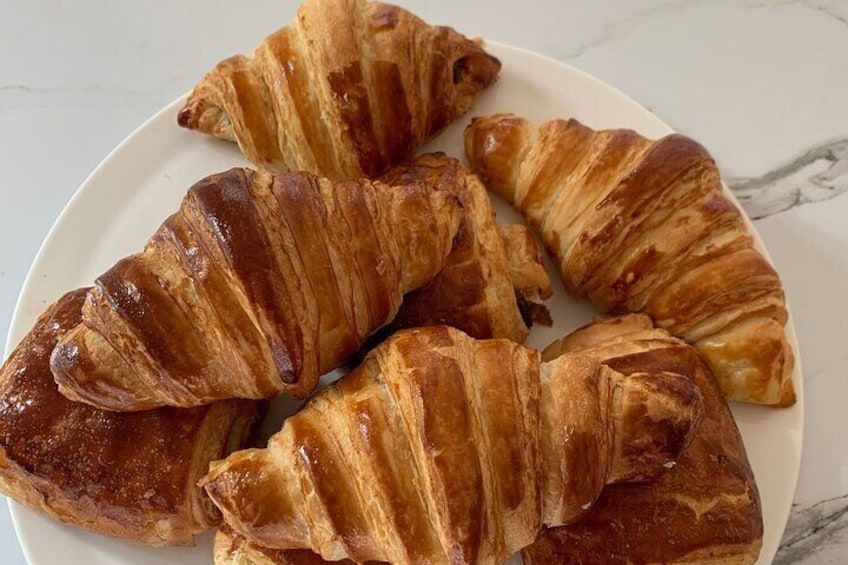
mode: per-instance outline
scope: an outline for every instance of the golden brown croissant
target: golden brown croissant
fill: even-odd
[[[538,540],[522,553],[527,565],[558,563],[600,564],[661,563],[741,564],[756,562],[762,544],[763,526],[759,496],[740,435],[728,406],[709,371],[692,348],[661,330],[653,329],[650,319],[643,315],[629,315],[589,326],[572,334],[546,350],[542,357],[552,359],[559,355],[578,353],[589,356],[626,375],[636,371],[665,371],[690,373],[700,388],[704,401],[704,418],[690,445],[681,455],[673,469],[649,484],[620,484],[607,486],[590,511],[576,524],[544,531]]]
[[[79,323],[86,289],[68,293],[46,311],[0,369],[0,492],[63,522],[97,532],[156,545],[192,545],[193,535],[217,525],[221,515],[196,482],[207,471],[209,462],[244,446],[260,413],[256,402],[240,400],[224,401],[192,409],[163,408],[153,411],[123,414],[98,410],[87,405],[70,402],[58,392],[49,368],[49,354],[57,341]]]
[[[538,353],[508,340],[476,341],[453,327],[435,326],[399,332],[372,351],[358,369],[312,398],[303,410],[287,420],[265,449],[243,450],[213,465],[203,484],[233,529],[260,546],[281,549],[309,548],[328,560],[348,558],[358,562],[373,560],[397,563],[499,563],[535,539],[541,526],[571,523],[587,511],[605,484],[654,478],[674,462],[699,424],[701,405],[697,389],[688,377],[670,373],[643,373],[626,378],[583,355],[564,355],[552,363],[540,364]]]
[[[674,134],[653,142],[629,130],[594,131],[574,120],[552,120],[535,129],[528,121],[508,114],[475,119],[465,132],[466,153],[473,168],[492,189],[513,203],[537,230],[556,260],[566,289],[577,296],[587,296],[604,311],[646,312],[661,326],[692,344],[707,360],[725,394],[736,400],[783,406],[796,402],[791,378],[795,361],[784,328],[788,318],[780,279],[769,263],[755,248],[739,209],[723,195],[718,169],[707,151],[693,140]]]
[[[535,313],[547,312],[541,302],[552,294],[550,281],[541,263],[541,258],[533,237],[523,225],[497,225],[488,195],[480,180],[456,160],[441,153],[423,155],[391,170],[380,179],[389,185],[405,185],[423,182],[434,188],[456,196],[464,209],[452,250],[439,274],[427,284],[405,296],[400,310],[388,330],[438,324],[451,325],[478,339],[505,338],[521,343],[526,338],[532,318],[523,319],[520,306],[533,305]]]
[[[178,116],[179,125],[238,143],[244,155],[259,167],[274,171],[305,170],[334,179],[372,177],[408,157],[425,141],[467,111],[478,95],[497,78],[501,64],[478,45],[450,28],[430,26],[406,10],[387,4],[357,0],[308,0],[299,7],[294,21],[265,39],[250,58],[238,55],[222,61],[197,85]]]
[[[162,405],[195,406],[226,398],[269,398],[283,391],[300,398],[312,392],[320,375],[337,367],[361,346],[367,336],[392,319],[405,293],[425,284],[441,270],[459,223],[459,207],[453,197],[422,185],[391,187],[365,180],[334,183],[302,172],[276,176],[247,169],[235,169],[203,179],[190,189],[178,212],[165,221],[141,253],[124,259],[98,278],[85,303],[82,322],[60,340],[50,362],[61,392],[68,398],[111,410],[140,410]]]

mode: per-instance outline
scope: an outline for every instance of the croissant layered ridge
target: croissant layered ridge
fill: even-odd
[[[270,398],[281,392],[302,398],[310,393],[321,375],[339,366],[362,345],[367,336],[392,320],[405,293],[427,283],[439,272],[450,250],[459,222],[459,206],[453,197],[421,185],[391,187],[367,180],[334,182],[306,173],[272,174],[245,169],[234,169],[199,180],[187,193],[178,212],[165,221],[140,253],[124,258],[96,280],[83,305],[81,323],[63,336],[52,353],[51,367],[60,391],[69,399],[117,411],[142,410],[164,405],[189,407],[227,398]]]
[[[255,546],[274,549],[310,549],[326,560],[385,561],[396,563],[498,563],[535,540],[542,526],[575,522],[590,507],[606,483],[649,480],[663,473],[685,447],[701,419],[701,397],[688,377],[673,373],[640,374],[626,378],[582,355],[566,355],[551,363],[539,363],[539,353],[507,340],[476,340],[447,325],[400,331],[372,351],[355,371],[316,395],[301,412],[287,420],[265,449],[245,450],[213,465],[202,484],[223,513],[228,526]]]
[[[442,269],[432,281],[405,296],[399,313],[387,329],[392,330],[437,324],[450,325],[478,339],[507,338],[520,343],[524,341],[533,322],[550,318],[543,302],[552,295],[551,282],[543,266],[541,254],[532,233],[523,225],[498,223],[486,190],[481,181],[458,161],[442,153],[428,153],[393,168],[380,179],[388,185],[403,185],[422,182],[439,191],[454,195],[462,206],[462,216],[452,250]]]
[[[588,298],[606,312],[645,312],[660,326],[690,343],[705,357],[725,394],[731,399],[785,407],[795,402],[793,382],[794,356],[785,331],[788,316],[781,281],[767,259],[756,248],[739,208],[724,194],[717,166],[703,146],[677,133],[654,141],[625,129],[596,131],[574,120],[551,120],[536,128],[528,120],[509,114],[475,118],[465,132],[465,149],[471,168],[496,192],[513,203],[537,231],[556,261],[565,287],[572,295]]]
[[[216,533],[214,542],[213,557],[215,565],[327,565],[331,563],[338,565],[354,565],[354,561],[346,560],[328,562],[315,553],[308,550],[282,550],[266,548],[249,541],[224,523]]]
[[[195,88],[177,117],[180,126],[236,142],[246,157],[259,167],[276,172],[302,169],[334,179],[375,177],[392,165],[409,157],[425,141],[467,111],[479,94],[497,79],[501,64],[475,42],[447,27],[431,26],[401,7],[361,0],[308,0],[299,6],[294,20],[265,39],[251,56],[236,55],[219,63]]]

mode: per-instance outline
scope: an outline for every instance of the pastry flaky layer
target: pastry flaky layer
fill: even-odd
[[[321,375],[340,365],[361,346],[367,336],[393,319],[404,294],[429,282],[441,270],[461,220],[457,198],[424,185],[390,187],[370,180],[334,182],[302,172],[275,176],[247,169],[234,169],[202,179],[189,190],[176,214],[167,219],[138,254],[127,257],[99,277],[87,295],[80,323],[62,336],[52,354],[51,367],[61,393],[70,399],[121,412],[164,406],[195,406],[226,398],[269,398],[282,391],[301,398],[309,394]]]
[[[543,267],[541,255],[532,234],[522,225],[497,223],[485,188],[480,180],[456,160],[440,153],[422,155],[391,170],[380,179],[389,185],[406,185],[421,183],[456,196],[462,208],[462,217],[452,250],[439,274],[429,283],[405,296],[400,311],[388,329],[392,330],[437,324],[453,326],[478,339],[504,338],[523,343],[536,316],[548,313],[542,302],[552,294],[551,282]]]
[[[501,64],[475,42],[447,27],[430,26],[406,10],[387,4],[357,0],[308,0],[299,7],[294,21],[266,38],[250,57],[239,55],[223,60],[196,86],[177,118],[181,126],[237,142],[245,156],[258,166],[271,171],[305,170],[334,179],[372,177],[410,156],[426,140],[468,110],[478,95],[497,79]]]
[[[794,357],[785,332],[787,313],[780,279],[768,261],[756,250],[740,211],[723,193],[718,170],[708,152],[693,140],[677,134],[651,141],[628,129],[596,131],[573,119],[548,121],[537,128],[525,119],[507,114],[475,118],[465,133],[466,154],[473,170],[496,192],[513,203],[540,234],[549,251],[555,256],[566,290],[577,296],[586,296],[605,311],[645,312],[660,326],[691,343],[706,359],[725,394],[731,399],[787,407],[795,402],[793,383]]]
[[[0,492],[63,522],[97,532],[156,545],[192,545],[194,534],[216,526],[221,515],[196,483],[207,471],[209,462],[244,446],[261,414],[257,402],[241,400],[224,401],[192,409],[165,408],[141,413],[118,413],[103,411],[67,400],[58,391],[49,368],[49,355],[55,344],[80,322],[86,288],[68,293],[46,311],[0,369]]]
[[[569,524],[583,516],[607,484],[655,479],[675,463],[700,423],[702,405],[697,386],[685,373],[643,372],[626,377],[584,355],[564,355],[550,363],[540,363],[539,353],[508,340],[475,340],[452,327],[435,326],[398,332],[371,352],[357,369],[332,386],[321,391],[270,440],[266,449],[243,450],[212,466],[202,482],[232,529],[259,548],[310,549],[325,559],[403,563],[501,563],[512,553],[534,542],[542,526]]]
[[[219,529],[215,536],[214,551],[214,565],[327,565],[331,563],[339,565],[354,565],[353,561],[345,559],[338,561],[328,562],[312,551],[302,549],[284,550],[266,548],[249,541],[243,536],[224,524]]]
[[[672,372],[687,371],[700,388],[704,403],[704,417],[689,446],[677,460],[673,468],[653,482],[644,484],[620,484],[607,486],[592,508],[578,523],[565,527],[546,530],[535,543],[523,552],[525,564],[544,565],[555,563],[593,565],[644,563],[694,563],[722,565],[755,563],[761,549],[763,528],[759,495],[735,421],[712,375],[693,349],[661,330],[654,329],[648,316],[633,314],[590,325],[548,347],[543,354],[545,360],[576,353],[587,356],[621,373],[667,371]]]

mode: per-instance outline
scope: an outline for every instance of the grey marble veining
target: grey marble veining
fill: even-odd
[[[759,177],[729,179],[727,183],[750,217],[756,220],[803,204],[827,200],[848,192],[848,136],[840,139],[823,143],[807,150],[791,161]]]
[[[840,497],[830,499],[806,506],[795,506],[788,522],[779,551],[774,561],[774,565],[786,565],[798,563],[813,564],[848,564],[848,494]]]
[[[804,0],[803,4],[813,9],[820,11],[842,23],[848,25],[848,3],[844,0]]]
[[[563,61],[568,61],[578,58],[591,49],[606,44],[615,39],[624,35],[630,30],[647,20],[672,10],[678,9],[693,2],[690,0],[671,0],[666,2],[660,2],[655,5],[650,5],[631,13],[625,13],[605,23],[597,35],[584,41],[565,52],[557,53],[556,59]]]
[[[796,3],[816,11],[818,11],[844,24],[848,24],[848,3],[844,0],[785,0],[781,1],[771,0],[747,0],[743,3],[749,7],[760,8],[772,8],[781,4]]]

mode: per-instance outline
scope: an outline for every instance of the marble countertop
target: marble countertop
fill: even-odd
[[[848,150],[848,1],[610,0],[587,2],[552,0],[435,2],[400,0],[431,23],[447,23],[460,30],[543,53],[584,70],[629,94],[679,131],[698,139],[714,153],[725,178],[756,222],[783,280],[797,326],[805,372],[806,420],[804,452],[796,501],[776,563],[848,563],[848,445],[846,400],[848,393]],[[75,189],[106,154],[146,118],[187,90],[218,60],[235,52],[248,52],[265,34],[292,18],[295,0],[185,0],[178,3],[38,0],[33,2],[4,2],[0,25],[0,137],[0,166],[5,180],[0,183],[0,342],[4,342],[12,311],[25,276],[44,236]],[[5,564],[24,563],[5,504],[0,507],[0,553]]]

